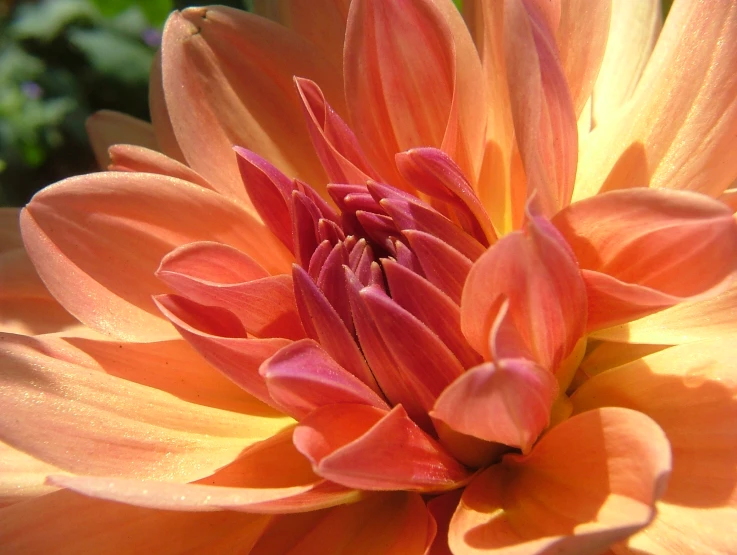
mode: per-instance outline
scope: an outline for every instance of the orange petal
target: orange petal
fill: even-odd
[[[148,341],[172,338],[176,332],[160,315],[150,295],[166,292],[166,288],[154,273],[162,257],[176,246],[203,239],[215,240],[232,245],[249,254],[269,271],[277,273],[288,267],[291,256],[263,226],[238,205],[219,195],[194,184],[160,175],[119,172],[107,172],[71,178],[47,188],[37,194],[22,214],[24,241],[42,279],[52,294],[69,312],[94,329],[124,339]]]
[[[428,502],[427,507],[436,524],[437,530],[431,549],[427,553],[427,555],[452,555],[448,543],[448,536],[450,520],[460,500],[461,496],[463,490],[459,489],[436,497]]]
[[[239,318],[246,332],[255,337],[263,338],[278,337],[301,339],[305,334],[297,312],[292,279],[290,275],[263,276],[264,270],[252,259],[241,252],[237,258],[240,268],[232,266],[224,270],[222,266],[230,264],[236,256],[233,249],[222,245],[206,242],[199,242],[183,246],[164,257],[156,275],[176,292],[197,303],[226,309]],[[244,270],[242,276],[236,278],[233,274],[239,270]],[[243,268],[249,262],[251,267]]]
[[[432,540],[432,523],[423,499],[417,493],[399,492],[374,494],[360,502],[302,515],[286,515],[277,517],[250,553],[254,555],[322,555],[326,553],[359,553],[367,555],[423,555]]]
[[[155,553],[163,555],[178,555],[184,552],[200,552],[204,549],[220,553],[248,551],[262,533],[271,517],[232,512],[192,513],[145,509],[91,498],[68,491],[61,491],[1,510],[0,519],[4,523],[0,530],[0,542],[7,553],[54,553],[62,555],[75,555],[81,553],[93,553],[101,555],[111,555],[125,553]]]
[[[39,460],[0,441],[0,509],[6,506],[53,492],[56,488],[44,484],[47,475],[61,473],[59,468]],[[2,519],[2,511],[0,511],[0,519]]]
[[[191,484],[181,484],[111,477],[49,476],[49,483],[67,488],[94,497],[147,508],[190,511],[206,511],[231,510],[260,513],[289,513],[315,510],[354,501],[360,497],[359,493],[321,479],[312,472],[310,464],[292,445],[292,430],[288,429],[273,437],[254,445],[243,453],[238,459],[209,476]]]
[[[351,124],[371,162],[381,175],[396,185],[403,182],[394,169],[394,154],[413,147],[430,146],[444,149],[474,182],[481,162],[485,121],[477,116],[484,108],[483,88],[479,59],[462,19],[450,2],[435,2],[428,0],[385,3],[353,0],[349,14],[344,55],[345,85]]]
[[[447,388],[436,401],[431,416],[442,421],[456,431],[482,439],[521,449],[523,453],[527,453],[542,431],[549,425],[552,406],[558,394],[558,384],[552,373],[525,359],[502,359],[495,364],[487,363],[468,370]]]
[[[320,408],[301,421],[294,433],[294,442],[298,450],[310,459],[317,474],[341,484],[359,489],[370,490],[439,491],[457,488],[468,476],[467,471],[411,420],[400,404],[389,412],[365,405],[337,404]]]
[[[642,0],[635,2],[624,0],[614,0],[611,4],[611,18],[604,56],[593,91],[592,118],[594,126],[616,116],[619,110],[633,94],[654,47],[663,24],[662,4],[661,0]]]
[[[500,464],[491,467],[476,477],[466,489],[450,524],[449,540],[451,551],[459,553],[502,553],[516,555],[548,552],[595,555],[647,525],[655,515],[654,503],[663,493],[670,468],[670,452],[668,442],[660,428],[644,414],[622,408],[605,408],[583,413],[566,421],[549,431],[527,456],[507,455]]]
[[[491,355],[489,340],[499,308],[499,300],[502,296],[509,300],[508,322],[514,327],[528,350],[539,364],[550,371],[555,371],[564,358],[568,356],[583,334],[587,308],[583,281],[569,248],[555,229],[541,217],[533,216],[524,231],[517,231],[505,236],[492,246],[473,266],[464,287],[461,305],[461,324],[465,335],[471,345],[488,359]],[[521,352],[504,356],[526,356]]]
[[[86,129],[96,158],[101,169],[106,169],[110,163],[108,152],[109,147],[116,144],[127,144],[140,146],[157,151],[159,147],[151,124],[128,115],[118,112],[107,110],[100,110],[88,118],[86,122]]]
[[[571,93],[575,114],[579,116],[591,94],[598,76],[608,42],[612,40],[609,36],[612,0],[568,0],[561,3],[560,21],[554,34],[559,48],[562,67]]]
[[[694,190],[716,197],[732,183],[737,175],[737,158],[732,157],[734,129],[737,124],[737,81],[732,70],[737,64],[737,4],[728,0],[709,2],[677,2],[669,13],[655,48],[628,107],[591,133],[582,145],[579,168],[576,177],[575,200],[586,198],[602,190],[644,186]]]
[[[282,338],[259,339],[247,338],[240,321],[231,313],[219,307],[207,307],[176,295],[163,295],[155,298],[155,302],[162,312],[172,323],[183,338],[189,342],[202,357],[236,384],[261,401],[281,411],[282,407],[276,404],[269,394],[265,382],[258,372],[259,367],[265,360],[292,341]]]
[[[726,206],[705,196],[685,191],[668,191],[645,189],[633,189],[624,191],[613,191],[576,203],[556,216],[553,221],[574,251],[586,278],[591,310],[587,328],[594,330],[632,319],[704,293],[717,286],[737,268],[737,224]]]
[[[543,212],[549,217],[570,203],[576,171],[578,147],[576,117],[571,97],[555,43],[552,29],[548,26],[542,10],[533,3],[520,0],[507,0],[504,5],[504,34],[507,75],[513,121],[522,162],[527,179],[527,197],[535,190]]]
[[[146,173],[152,173],[174,177],[200,185],[208,189],[215,188],[201,176],[184,164],[159,152],[140,146],[118,144],[111,146],[108,150],[110,161],[110,171],[126,171]]]
[[[737,331],[737,326],[734,316],[737,312],[737,280],[733,280],[724,292],[714,297],[682,303],[652,315],[621,325],[595,332],[594,337],[616,342],[673,345],[723,337]]]
[[[576,413],[603,406],[619,406],[632,408],[648,415],[662,427],[671,443],[673,451],[673,470],[667,491],[659,505],[658,515],[647,531],[631,539],[630,548],[652,552],[733,552],[737,547],[737,538],[732,534],[718,532],[737,516],[737,406],[734,401],[737,387],[733,362],[737,354],[737,334],[722,338],[669,348],[597,375],[582,385],[571,398]]]
[[[14,417],[0,422],[0,439],[34,457],[67,471],[84,474],[176,481],[187,481],[203,477],[235,459],[244,448],[276,433],[290,424],[290,419],[246,415],[207,407],[180,400],[170,394],[81,366],[47,350],[45,344],[32,338],[6,335],[1,343],[3,364],[1,392],[6,413]]]
[[[172,125],[166,103],[163,85],[163,80],[161,62],[161,50],[157,50],[152,63],[149,80],[149,93],[148,100],[152,123],[157,142],[161,147],[161,151],[168,156],[186,165],[185,158],[177,142]]]
[[[312,79],[319,83],[332,105],[341,111],[342,87],[337,73],[312,45],[286,29],[260,17],[227,7],[190,8],[170,16],[165,28],[162,46],[163,83],[167,106],[176,138],[189,165],[225,194],[247,201],[231,147],[237,145],[250,149],[272,162],[286,174],[321,186],[325,181],[324,174],[315,155],[307,131],[301,126],[302,110],[291,80],[296,75]]]
[[[388,406],[383,399],[362,382],[339,365],[315,342],[307,338],[293,343],[281,349],[260,366],[259,372],[264,378],[271,397],[283,406],[289,408],[290,413],[299,420],[321,406],[340,403],[364,404],[388,410]]]

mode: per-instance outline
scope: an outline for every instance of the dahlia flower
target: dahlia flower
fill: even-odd
[[[737,234],[731,185],[737,176],[737,4],[728,0],[677,0],[662,29],[659,0],[465,1],[462,15],[449,0],[338,0],[255,3],[258,16],[223,7],[189,9],[169,17],[151,80],[151,125],[111,112],[95,115],[88,125],[94,148],[107,171],[68,179],[39,192],[20,214],[21,242],[9,211],[2,241],[8,333],[2,336],[0,540],[5,552],[296,553],[737,553],[737,421],[735,357]]]

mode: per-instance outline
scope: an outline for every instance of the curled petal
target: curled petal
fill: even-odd
[[[310,459],[317,474],[341,484],[359,489],[374,490],[435,491],[446,489],[455,489],[469,477],[467,471],[411,420],[401,405],[393,408],[390,412],[365,405],[337,404],[318,409],[301,422],[294,432],[294,441],[297,449]]]
[[[125,144],[115,144],[108,149],[110,160],[109,170],[114,171],[124,171],[165,175],[200,185],[208,189],[214,190],[213,186],[193,170],[184,164],[159,152],[144,147]]]
[[[467,371],[445,390],[435,403],[431,416],[442,421],[456,431],[482,439],[521,449],[526,454],[543,430],[549,425],[552,406],[558,394],[558,384],[553,374],[530,361],[522,359],[506,359],[491,363],[483,364]]]
[[[527,456],[506,455],[501,464],[494,465],[475,478],[465,491],[450,524],[449,543],[453,552],[477,554],[488,553],[512,553],[522,555],[551,551],[595,555],[650,523],[655,514],[654,502],[664,493],[671,462],[669,445],[662,430],[648,417],[635,411],[619,408],[606,408],[583,413],[566,421],[549,431]]]
[[[556,216],[553,221],[575,253],[581,267],[585,270],[592,311],[587,325],[589,330],[601,328],[644,315],[657,309],[671,306],[684,299],[702,294],[717,286],[737,268],[737,224],[726,206],[705,196],[686,191],[668,191],[644,189],[632,189],[624,191],[614,191],[576,203]]]
[[[389,410],[386,402],[362,382],[339,365],[314,341],[306,339],[291,344],[281,349],[261,365],[259,372],[264,378],[271,397],[281,405],[288,408],[294,417],[300,419],[321,406],[340,403],[363,404]]]
[[[472,267],[465,285],[461,305],[461,322],[464,333],[470,344],[487,358],[491,356],[489,340],[500,306],[500,297],[507,297],[509,304],[508,321],[520,336],[522,343],[540,365],[552,371],[557,370],[560,363],[572,352],[575,345],[583,334],[587,307],[584,284],[577,266],[567,245],[558,232],[547,221],[533,215],[524,232],[513,232],[495,243]],[[515,356],[526,356],[523,351]]]

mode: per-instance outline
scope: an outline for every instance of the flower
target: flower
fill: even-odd
[[[192,9],[170,16],[152,77],[152,127],[108,112],[89,122],[99,158],[110,155],[110,171],[66,180],[39,193],[19,216],[26,250],[51,295],[82,325],[67,324],[56,334],[32,335],[34,327],[3,337],[3,457],[9,484],[25,486],[2,512],[4,544],[19,549],[184,551],[470,553],[735,551],[737,538],[726,534],[735,506],[734,310],[737,231],[728,188],[737,175],[737,161],[726,155],[734,140],[737,7],[731,2],[676,2],[653,50],[660,20],[656,2],[469,2],[466,24],[449,0],[331,2],[316,19],[312,3],[271,4],[268,14],[290,28],[225,7]]]

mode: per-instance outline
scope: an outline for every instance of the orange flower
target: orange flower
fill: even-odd
[[[1,245],[9,268],[7,300],[17,306],[14,327],[2,337],[2,500],[0,538],[11,551],[331,553],[474,553],[737,552],[737,537],[729,533],[737,502],[734,350],[737,229],[728,188],[737,176],[737,158],[727,156],[737,125],[737,7],[732,1],[676,2],[661,34],[658,2],[608,2],[601,0],[466,2],[466,23],[449,0],[333,0],[315,15],[313,2],[257,3],[257,9],[284,25],[224,7],[192,9],[170,16],[151,82],[152,127],[111,112],[96,115],[89,129],[105,172],[68,179],[39,193],[19,216],[26,250],[53,299],[39,283],[24,291],[21,276],[36,279],[11,231]],[[27,299],[41,299],[65,318],[38,328],[40,308]]]

